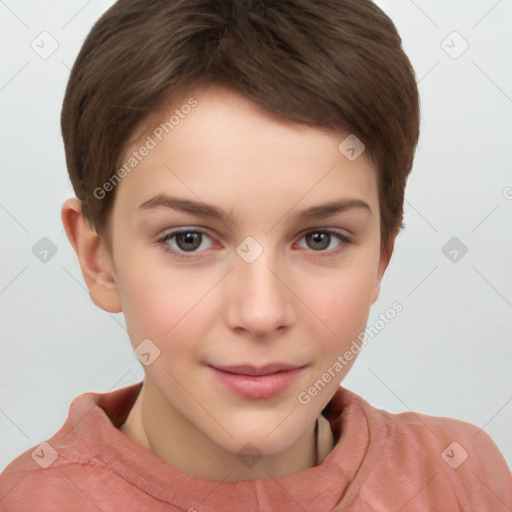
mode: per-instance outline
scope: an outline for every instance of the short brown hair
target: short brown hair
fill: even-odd
[[[402,226],[405,185],[412,165],[419,134],[419,98],[414,72],[393,22],[371,0],[119,0],[98,20],[86,38],[72,69],[64,98],[61,122],[68,171],[76,195],[82,202],[82,210],[89,223],[111,249],[108,225],[116,188],[100,200],[94,194],[118,169],[130,138],[137,126],[163,102],[179,96],[194,85],[214,83],[232,88],[254,102],[291,120],[315,127],[353,133],[365,144],[367,153],[377,168],[381,225],[381,251],[389,255],[392,237]]]

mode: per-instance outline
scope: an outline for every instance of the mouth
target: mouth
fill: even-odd
[[[214,368],[223,372],[241,375],[256,376],[263,376],[286,371],[289,371],[304,367],[306,365],[292,365],[281,363],[273,363],[258,367],[250,365],[223,366],[221,365],[210,365]]]
[[[223,366],[221,365],[208,365],[217,380],[223,384],[227,389],[239,396],[251,399],[268,399],[278,395],[287,389],[295,382],[307,365],[302,366],[277,363],[274,363],[257,367],[250,365]]]

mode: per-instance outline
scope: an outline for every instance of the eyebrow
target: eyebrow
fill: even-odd
[[[199,202],[170,196],[163,194],[158,194],[141,204],[138,208],[140,210],[149,210],[161,207],[178,210],[200,217],[209,217],[220,221],[227,224],[232,223],[235,218],[232,211],[227,212],[215,206],[203,202]],[[323,219],[346,211],[355,208],[367,210],[371,214],[371,209],[369,205],[361,199],[355,198],[348,198],[340,200],[333,201],[307,208],[298,212],[297,217],[301,219],[312,220]]]

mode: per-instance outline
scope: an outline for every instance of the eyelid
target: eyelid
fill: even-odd
[[[204,228],[194,227],[190,227],[186,226],[188,227],[171,228],[167,230],[161,235],[156,239],[157,243],[161,243],[171,239],[182,233],[199,233],[204,236],[204,235],[213,240],[217,239],[209,233],[211,232]]]
[[[327,227],[322,226],[318,227],[314,225],[313,227],[309,227],[300,232],[296,237],[302,237],[306,234],[313,232],[326,232],[334,234],[348,238],[352,238],[356,235],[351,230],[344,228]]]

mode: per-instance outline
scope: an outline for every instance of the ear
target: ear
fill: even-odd
[[[389,251],[386,253],[381,253],[378,268],[377,278],[377,282],[371,299],[371,304],[374,304],[377,300],[380,294],[380,284],[385,271],[390,261],[394,248],[395,241],[398,234],[399,230],[397,230],[392,237],[390,242]]]
[[[90,297],[95,305],[108,312],[117,313],[122,311],[122,306],[115,279],[115,274],[111,257],[102,240],[89,225],[82,212],[81,201],[76,198],[70,198],[62,204],[61,216],[67,236],[78,258],[84,279],[88,288]]]

